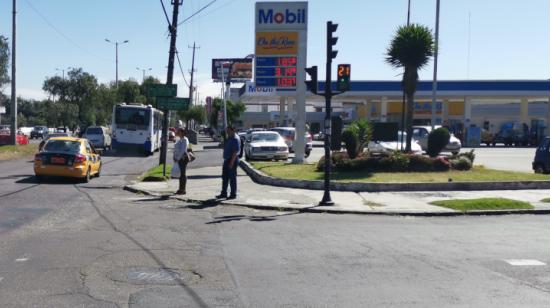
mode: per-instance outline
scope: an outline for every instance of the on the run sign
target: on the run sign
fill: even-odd
[[[271,30],[282,29],[303,30],[307,30],[307,2],[256,2],[256,30],[265,30],[269,29]]]

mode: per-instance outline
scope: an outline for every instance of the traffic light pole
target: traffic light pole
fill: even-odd
[[[168,65],[166,85],[173,84],[174,61],[176,46],[176,41],[177,27],[179,8],[181,4],[180,0],[173,0],[173,11],[172,22],[169,26],[169,28],[171,35]],[[168,131],[170,112],[169,110],[165,109],[164,114],[162,132],[162,143],[160,159],[160,164],[163,164],[163,176],[166,176],[166,170],[168,139]]]
[[[332,46],[336,44],[338,38],[332,37],[332,33],[337,30],[337,25],[329,21],[327,24],[327,49],[326,72],[325,89],[324,93],[325,99],[325,120],[324,126],[325,130],[324,141],[325,156],[324,171],[324,192],[323,197],[319,205],[324,206],[331,206],[335,203],[331,200],[330,189],[331,154],[330,152],[331,148],[331,108],[332,87],[331,80],[331,71],[332,59],[337,56],[337,51],[332,51]]]

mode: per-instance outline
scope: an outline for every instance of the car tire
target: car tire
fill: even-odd
[[[308,158],[310,156],[311,152],[312,151],[306,151],[304,156],[306,157],[304,158]]]
[[[539,163],[540,164],[536,164],[534,168],[534,172],[538,174],[545,174],[546,172],[546,171],[543,165]]]
[[[43,182],[44,179],[43,176],[39,175],[35,175],[35,179],[37,183],[39,183]]]
[[[84,183],[88,183],[90,182],[91,176],[90,171],[91,171],[89,167],[84,178],[82,178],[82,182]]]
[[[102,165],[101,162],[97,172],[95,176],[98,178],[99,178],[101,174]]]

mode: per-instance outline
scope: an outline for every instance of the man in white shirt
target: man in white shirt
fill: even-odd
[[[177,163],[180,169],[179,188],[176,194],[182,194],[182,195],[186,194],[186,184],[187,180],[186,173],[186,168],[189,161],[188,152],[189,139],[186,136],[186,130],[182,128],[178,128],[176,132],[176,136],[181,137],[176,143],[174,147],[173,158],[174,162]]]

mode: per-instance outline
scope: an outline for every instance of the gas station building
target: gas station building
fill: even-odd
[[[481,127],[493,133],[497,133],[505,122],[524,123],[531,127],[546,127],[550,121],[549,103],[550,99],[550,80],[443,80],[437,82],[436,124],[445,124],[460,138],[468,127]],[[400,81],[351,81],[351,90],[332,98],[333,113],[342,117],[345,124],[361,118],[376,122],[401,122],[403,95]],[[293,126],[295,115],[295,101],[293,95],[286,95],[284,91],[277,91],[267,88],[257,88],[252,84],[246,84],[239,90],[239,98],[248,107],[241,119],[242,128],[258,127]],[[414,125],[429,125],[431,116],[432,81],[419,81],[415,97]],[[324,98],[308,92],[306,96],[306,120],[312,132],[316,133],[322,126],[325,108]],[[319,81],[319,92],[324,91],[325,83]],[[547,129],[543,134],[550,134]],[[333,83],[333,90],[337,86]]]

